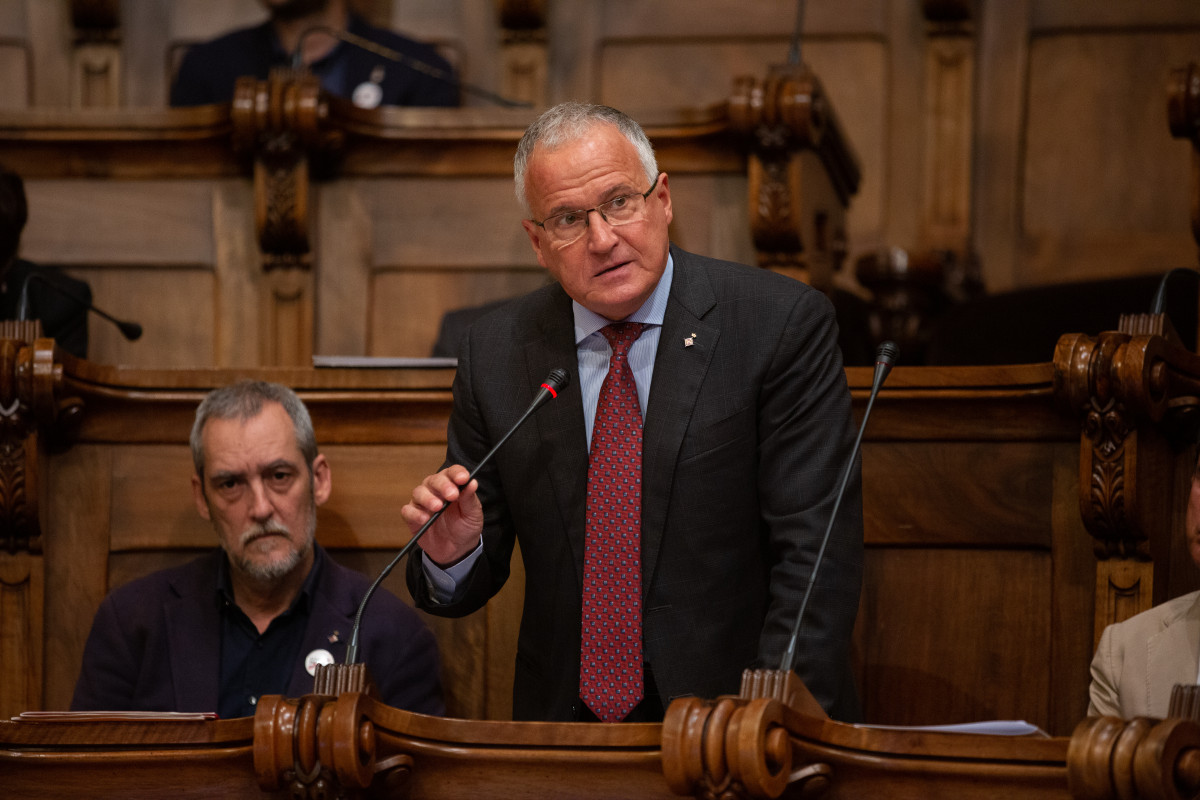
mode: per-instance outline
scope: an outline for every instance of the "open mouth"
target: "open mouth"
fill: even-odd
[[[621,262],[605,268],[596,273],[596,277],[604,276],[627,265],[630,262]]]

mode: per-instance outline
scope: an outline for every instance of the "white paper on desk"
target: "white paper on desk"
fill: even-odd
[[[854,727],[886,730],[980,734],[1010,736],[1037,736],[1048,737],[1047,733],[1036,726],[1023,720],[993,720],[976,722],[942,725],[918,726],[903,726],[859,724]]]
[[[419,368],[452,368],[457,366],[457,359],[444,357],[394,357],[313,355],[312,360],[314,368],[392,369]]]
[[[77,721],[196,721],[217,719],[217,714],[213,712],[168,712],[146,711],[24,711],[17,716],[11,717],[11,721],[22,721],[29,722],[44,721],[48,722]]]

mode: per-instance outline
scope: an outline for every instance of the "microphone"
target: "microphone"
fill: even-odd
[[[794,29],[789,49],[788,62],[789,65],[797,65],[801,64],[801,38],[804,26],[805,4],[805,0],[797,0],[797,11]]]
[[[899,350],[898,346],[892,341],[886,341],[879,346],[876,356],[873,384],[861,424],[841,482],[822,542],[815,560],[811,575],[795,620],[794,627],[786,650],[781,660],[780,671],[789,673],[793,667],[798,639],[805,611],[822,562],[826,547],[847,485],[857,456],[874,401],[883,384],[895,363]]]
[[[24,321],[29,319],[29,285],[35,280],[42,283],[62,295],[111,322],[118,328],[127,340],[134,341],[140,338],[143,332],[142,326],[136,322],[119,320],[97,307],[89,301],[79,296],[72,291],[58,284],[37,270],[30,272],[22,282],[16,315],[17,321]]]
[[[1193,268],[1173,268],[1163,275],[1159,282],[1154,296],[1152,301],[1151,314],[1161,314],[1165,312],[1166,298],[1166,292],[1168,284],[1174,275],[1179,274],[1188,274],[1194,283],[1200,276]]]
[[[554,368],[542,383],[539,391],[527,409],[496,444],[487,453],[469,474],[465,486],[471,481],[492,456],[531,415],[552,398],[556,398],[559,391],[568,386],[570,381],[569,373],[561,368]],[[394,568],[412,549],[425,533],[447,508],[449,504],[445,504],[436,511],[384,569],[371,585],[361,601],[356,614],[347,650],[345,664],[354,664],[357,656],[361,622],[366,605],[378,587]]]
[[[413,57],[379,44],[366,38],[350,32],[322,25],[318,25],[305,29],[301,34],[292,55],[292,68],[298,70],[304,67],[302,53],[304,41],[310,34],[321,32],[380,56],[386,59],[406,66],[437,81],[479,96],[503,107],[514,108],[532,108],[530,103],[512,100],[457,78],[453,74]]]

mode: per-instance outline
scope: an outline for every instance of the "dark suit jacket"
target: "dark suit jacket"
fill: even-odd
[[[449,80],[439,80],[410,65],[393,62],[358,46],[343,42],[331,55],[311,66],[327,90],[350,99],[355,87],[369,80],[376,68],[382,68],[382,105],[405,106],[459,106],[459,91],[453,67],[432,46],[368,24],[363,18],[351,13],[348,28],[349,32],[386,47],[443,74]],[[212,40],[194,45],[186,52],[171,89],[170,106],[189,106],[231,102],[237,78],[245,76],[266,80],[273,67],[290,66],[291,54],[283,51],[270,20],[256,26],[236,30]]]
[[[837,345],[837,328],[831,304],[818,291],[773,273],[689,254],[673,247],[674,277],[656,359],[644,430],[642,535],[644,648],[664,704],[687,693],[708,697],[737,692],[744,667],[778,667],[854,441],[849,394]],[[570,300],[557,284],[525,296],[474,323],[463,343],[455,382],[447,461],[473,466],[522,413],[551,368],[562,367],[572,374],[571,384],[512,436],[478,477],[485,514],[484,551],[452,605],[432,605],[418,555],[408,563],[409,586],[419,605],[434,614],[461,615],[479,609],[507,580],[514,541],[519,540],[527,578],[514,685],[514,716],[519,719],[573,719],[577,706],[587,449]],[[813,591],[798,649],[797,670],[815,696],[836,718],[854,719],[859,713],[847,660],[860,591],[862,562],[861,490],[855,469]]]
[[[220,621],[217,594],[218,566],[224,551],[216,551],[179,567],[158,571],[114,590],[101,603],[85,648],[82,668],[72,702],[72,710],[141,710],[207,712],[218,709],[220,658]],[[413,609],[385,590],[378,590],[364,615],[359,648],[382,699],[390,706],[440,716],[444,711],[435,638]],[[328,650],[338,664],[343,662],[357,607],[370,582],[365,576],[335,563],[322,549],[323,567],[315,586],[307,629],[287,689],[287,696],[298,697],[312,692],[314,678],[304,669],[303,656],[318,648]]]

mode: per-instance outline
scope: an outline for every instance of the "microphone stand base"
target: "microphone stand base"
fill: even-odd
[[[336,696],[345,693],[360,693],[376,697],[376,688],[368,673],[366,665],[362,663],[348,664],[335,664],[318,665],[315,672],[313,694],[319,695]]]
[[[793,670],[748,669],[743,672],[739,697],[748,700],[763,698],[774,699],[800,713],[821,719],[829,719],[827,714]]]

